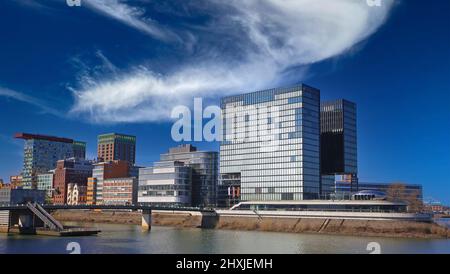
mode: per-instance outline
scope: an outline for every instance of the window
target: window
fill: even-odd
[[[281,199],[284,200],[293,200],[293,193],[281,193]]]

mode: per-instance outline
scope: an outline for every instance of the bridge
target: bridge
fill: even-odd
[[[66,228],[48,212],[56,210],[121,210],[142,211],[142,220],[141,225],[143,230],[147,231],[151,231],[151,222],[152,210],[165,211],[195,211],[209,213],[216,212],[212,209],[195,207],[154,206],[142,205],[56,205],[42,204],[27,202],[26,204],[6,205],[0,205],[0,231],[4,231],[9,232],[15,229],[20,233],[36,233],[37,229],[41,232],[48,234],[49,230],[65,236],[72,235],[89,235],[98,233],[100,231],[95,231],[77,228]]]

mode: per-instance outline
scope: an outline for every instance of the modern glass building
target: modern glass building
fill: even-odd
[[[336,101],[324,102],[321,105],[321,142],[322,148],[321,152],[322,156],[322,162],[321,166],[323,174],[357,174],[357,146],[356,123],[356,104],[345,100],[341,99]]]
[[[358,171],[357,164],[357,145],[356,104],[343,99],[326,102],[321,103],[321,171],[322,175],[346,175],[345,177],[351,178],[344,181],[336,185],[336,192],[343,190],[347,190],[353,192],[358,190],[357,181],[357,175]],[[328,192],[328,189],[324,189],[322,193]],[[344,183],[349,182],[348,186]]]
[[[295,87],[273,89],[227,97],[221,99],[222,117],[222,135],[223,139],[220,146],[220,183],[221,187],[229,181],[235,186],[236,180],[240,181],[240,198],[244,201],[288,201],[310,199],[318,199],[320,192],[320,90],[303,84]]]
[[[153,167],[143,168],[139,169],[139,179],[138,202],[139,204],[152,205],[191,206],[192,202],[192,169],[181,162],[171,161],[163,161],[159,162],[156,162]]]
[[[205,207],[212,206],[216,206],[217,202],[218,169],[218,153],[211,151],[197,151],[197,148],[191,145],[187,144],[178,146],[179,147],[170,148],[168,153],[161,154],[160,161],[174,161],[181,162],[192,169],[192,206],[201,206]]]
[[[24,161],[22,173],[22,183],[24,188],[28,189],[37,188],[37,177],[39,174],[48,173],[50,170],[55,169],[57,161],[74,157],[74,141],[71,139],[49,136],[23,133],[19,133],[14,136],[16,138],[25,140],[24,151]]]

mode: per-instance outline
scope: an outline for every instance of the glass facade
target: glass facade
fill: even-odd
[[[357,174],[357,141],[356,108],[356,104],[343,99],[334,101],[321,103],[321,145],[322,161],[321,166],[322,170],[322,174]]]
[[[95,199],[96,203],[101,204],[102,204],[103,200],[103,185],[105,169],[105,165],[103,164],[97,164],[96,166],[95,164],[92,173],[92,177],[95,181],[96,182],[95,187]]]
[[[81,159],[85,159],[86,153],[86,142],[74,141],[73,144],[74,157],[77,158]]]
[[[399,196],[414,196],[419,200],[423,200],[423,189],[422,185],[416,184],[400,184],[402,183],[398,184],[396,190],[400,192]],[[388,193],[390,188],[396,184],[382,183],[358,183],[359,191],[375,191],[382,192],[386,194]]]
[[[40,174],[46,173],[55,168],[58,160],[67,159],[73,157],[74,153],[72,143],[49,141],[50,140],[30,139],[25,141],[24,150],[24,163],[22,172],[23,180],[22,178],[23,187],[27,189],[37,188],[37,176]]]
[[[318,199],[320,190],[320,90],[305,85],[295,87],[274,89],[223,98],[221,102],[222,114],[222,134],[223,140],[220,146],[220,161],[221,187],[223,187],[227,178],[239,178],[235,175],[240,173],[240,200],[266,201]]]
[[[205,207],[212,206],[217,206],[218,165],[218,152],[203,151],[199,151],[194,147],[190,145],[183,145],[178,147],[170,149],[168,153],[164,154],[161,154],[161,161],[176,161],[184,163],[184,165],[192,168],[192,206],[201,206]]]
[[[37,177],[37,189],[46,191],[46,197],[48,198],[52,198],[54,175],[53,173],[47,173],[43,174],[39,174]]]
[[[335,189],[324,186],[322,190],[322,196],[327,197],[331,194],[341,195],[343,197],[350,197],[352,192],[358,191],[357,166],[357,143],[356,104],[346,100],[340,99],[335,101],[323,102],[321,105],[321,172],[324,178],[330,177],[336,175],[338,175],[345,179],[335,181]]]

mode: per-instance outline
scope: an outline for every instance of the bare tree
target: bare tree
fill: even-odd
[[[406,188],[405,184],[401,183],[392,183],[387,190],[387,199],[388,201],[397,202],[404,202],[405,196],[405,192]]]
[[[413,191],[409,193],[406,190],[406,185],[403,183],[392,183],[387,190],[387,199],[388,201],[397,202],[402,202],[407,204],[408,206],[408,211],[411,212],[419,212],[423,210],[423,202],[420,200],[419,195],[420,195],[419,191]]]

